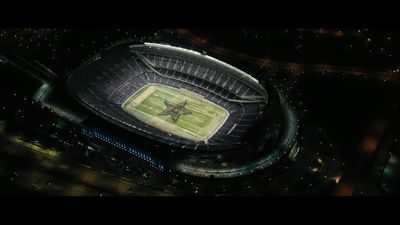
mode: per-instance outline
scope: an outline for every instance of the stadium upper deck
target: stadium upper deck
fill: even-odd
[[[125,129],[158,141],[185,149],[208,150],[215,150],[230,149],[244,144],[243,138],[248,130],[253,126],[262,115],[268,103],[268,95],[266,90],[252,77],[246,73],[232,66],[206,55],[193,51],[161,44],[144,43],[144,44],[125,45],[114,47],[88,61],[70,75],[67,82],[67,87],[70,93],[74,97],[89,110],[106,120]],[[148,83],[157,83],[172,87],[184,89],[199,94],[207,100],[220,106],[230,113],[226,121],[210,139],[202,141],[194,141],[163,131],[141,121],[125,112],[121,106],[130,96]]]

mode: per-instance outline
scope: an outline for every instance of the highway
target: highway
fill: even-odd
[[[287,70],[292,72],[293,76],[304,75],[331,76],[370,78],[377,79],[383,81],[399,81],[398,71],[384,70],[374,70],[348,66],[349,67],[324,64],[308,64],[292,62],[281,62],[272,60],[267,57],[263,58],[255,57],[242,53],[235,52],[210,43],[208,39],[201,37],[195,35],[186,29],[176,29],[175,31],[184,38],[191,41],[195,46],[217,55],[221,55],[238,60],[243,60],[263,68],[268,68],[273,71],[278,68]],[[362,177],[372,163],[376,154],[379,150],[379,143],[387,128],[390,123],[390,119],[395,111],[394,109],[390,109],[383,114],[375,118],[360,144],[351,162],[347,164],[342,176],[340,177],[338,185],[334,193],[337,196],[352,196],[356,190]]]
[[[233,51],[210,43],[206,38],[200,37],[195,35],[186,29],[176,29],[175,31],[184,38],[191,41],[195,46],[217,55],[221,55],[241,61],[245,61],[258,66],[261,68],[269,68],[273,70],[277,68],[286,69],[293,72],[293,75],[300,75],[305,74],[310,75],[337,76],[368,77],[374,78],[383,81],[398,81],[400,77],[397,71],[385,70],[373,70],[356,67],[337,66],[325,64],[310,64],[291,62],[284,62],[271,60],[267,57],[262,58],[251,56],[247,54]]]
[[[1,153],[3,156],[0,164],[4,175],[14,165],[18,165],[22,164],[28,166],[28,168],[21,169],[21,174],[18,179],[19,184],[37,191],[53,195],[72,196],[84,196],[113,195],[158,196],[170,196],[172,194],[150,188],[112,176],[106,173],[104,173],[75,164],[63,162],[62,157],[52,157],[40,151],[36,151],[23,145],[11,142],[1,135],[2,148]],[[52,181],[50,185],[43,184],[44,181]],[[8,165],[10,160],[16,161],[13,165]]]
[[[384,133],[388,126],[391,115],[387,115],[384,117],[379,117],[374,120],[370,128],[362,140],[358,149],[351,163],[348,163],[340,179],[337,187],[334,192],[334,196],[353,196],[363,176],[372,164],[375,157],[380,149],[379,147],[379,143]]]

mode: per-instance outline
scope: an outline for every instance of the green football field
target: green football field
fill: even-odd
[[[221,127],[229,117],[229,113],[223,108],[209,101],[202,96],[190,91],[152,83],[145,86],[133,94],[122,105],[122,109],[130,115],[147,124],[165,132],[195,141],[204,141],[210,139]],[[174,113],[179,115],[174,121],[173,117]]]

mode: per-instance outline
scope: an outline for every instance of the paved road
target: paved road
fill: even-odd
[[[371,166],[381,148],[379,144],[393,117],[397,110],[396,105],[392,108],[385,109],[383,114],[376,118],[372,123],[369,129],[366,133],[359,146],[351,163],[348,163],[346,168],[344,172],[339,181],[339,183],[333,195],[340,196],[352,196],[357,189],[360,183],[362,178]]]
[[[346,76],[365,77],[369,77],[385,81],[396,81],[400,80],[399,74],[394,71],[388,70],[372,70],[356,67],[337,66],[325,64],[310,64],[291,62],[283,62],[271,60],[267,57],[261,58],[248,55],[248,54],[232,51],[213,44],[206,39],[195,35],[186,29],[176,29],[175,31],[184,38],[191,41],[195,45],[207,51],[218,55],[222,55],[239,60],[246,61],[255,65],[257,65],[261,68],[266,68],[268,67],[272,69],[277,68],[282,68],[293,71],[293,75],[299,75],[303,74],[312,75],[335,76]]]
[[[128,195],[130,190],[134,192],[134,195],[141,196],[169,196],[170,194],[140,185],[112,176],[108,174],[99,172],[79,165],[67,164],[58,157],[51,157],[38,151],[33,151],[25,146],[13,143],[6,140],[1,135],[2,154],[11,156],[19,160],[19,164],[27,163],[28,169],[23,171],[25,181],[19,184],[31,186],[39,191],[42,187],[48,194],[73,196],[98,195],[100,192],[112,195]],[[57,185],[50,185],[48,188],[39,182],[39,177],[49,177],[43,180],[58,180]],[[10,170],[4,162],[3,164],[4,170]],[[63,177],[62,182],[56,177]],[[32,183],[37,185],[37,187],[33,187]],[[33,166],[29,164],[33,162]]]

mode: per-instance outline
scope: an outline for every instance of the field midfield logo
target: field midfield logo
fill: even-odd
[[[158,115],[165,116],[170,115],[172,118],[174,123],[176,123],[180,116],[183,115],[188,115],[193,113],[189,110],[185,108],[186,104],[187,104],[187,100],[186,100],[183,102],[176,104],[168,103],[165,99],[165,102],[164,102],[167,108],[165,110],[158,114]]]

